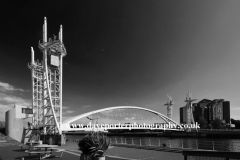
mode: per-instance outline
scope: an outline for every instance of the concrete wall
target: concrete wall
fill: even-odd
[[[32,117],[32,114],[26,114],[22,112],[23,107],[24,108],[28,108],[26,106],[14,105],[15,111],[15,118],[23,118],[21,119],[25,118],[29,118]]]
[[[6,132],[6,135],[20,142],[23,142],[24,140],[24,135],[23,137],[24,129],[24,128],[28,128],[28,122],[32,123],[32,118],[30,117],[28,118],[29,114],[28,116],[21,114],[22,109],[22,106],[15,106],[15,107],[5,113]],[[19,118],[16,118],[17,117]]]

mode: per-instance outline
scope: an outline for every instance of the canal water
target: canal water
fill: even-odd
[[[235,151],[240,152],[240,139],[219,139],[199,138],[178,138],[158,137],[153,137],[147,136],[143,137],[133,136],[108,136],[113,144],[115,143],[122,144],[129,144],[145,146],[164,146],[172,148],[187,148],[198,149],[209,150],[230,151]],[[67,142],[76,142],[82,139],[84,135],[80,135],[76,134],[72,135],[67,134],[66,136]]]

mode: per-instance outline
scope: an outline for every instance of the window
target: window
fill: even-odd
[[[22,108],[22,113],[29,114],[33,114],[33,110],[29,108]]]

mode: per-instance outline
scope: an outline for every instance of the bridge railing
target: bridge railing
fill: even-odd
[[[196,131],[211,131],[209,132],[214,131],[218,131],[231,132],[240,132],[240,129],[199,129],[195,130],[191,130],[195,132]]]
[[[218,160],[238,160],[240,157],[240,153],[238,152],[231,152],[215,151],[198,150],[187,150],[183,151],[184,160],[194,160],[198,159],[199,160],[213,160],[211,159]]]
[[[208,141],[188,140],[173,140],[149,139],[144,139],[126,138],[110,138],[110,143],[113,144],[123,144],[127,145],[146,146],[153,146],[174,148],[189,149],[203,150],[220,151],[240,151],[240,144],[236,142],[226,143],[227,142],[215,141]]]
[[[113,144],[135,145],[138,146],[146,146],[165,147],[171,148],[188,149],[204,150],[215,151],[236,151],[240,152],[240,143],[238,142],[231,142],[229,143],[220,141],[216,141],[188,140],[180,140],[162,139],[164,140],[158,139],[149,139],[129,138],[110,138],[110,143]],[[67,139],[66,143],[77,143],[81,140],[79,139]]]

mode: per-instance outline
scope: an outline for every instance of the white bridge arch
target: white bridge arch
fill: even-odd
[[[164,121],[168,124],[173,124],[177,126],[179,125],[179,124],[166,116],[160,113],[150,109],[140,107],[132,106],[118,106],[114,107],[110,107],[97,110],[89,112],[76,116],[64,121],[62,125],[62,131],[71,131],[82,130],[86,130],[86,129],[79,127],[81,128],[72,128],[70,127],[71,123],[82,118],[87,117],[94,114],[99,113],[106,111],[120,109],[136,109],[146,111],[154,114],[160,117]]]

